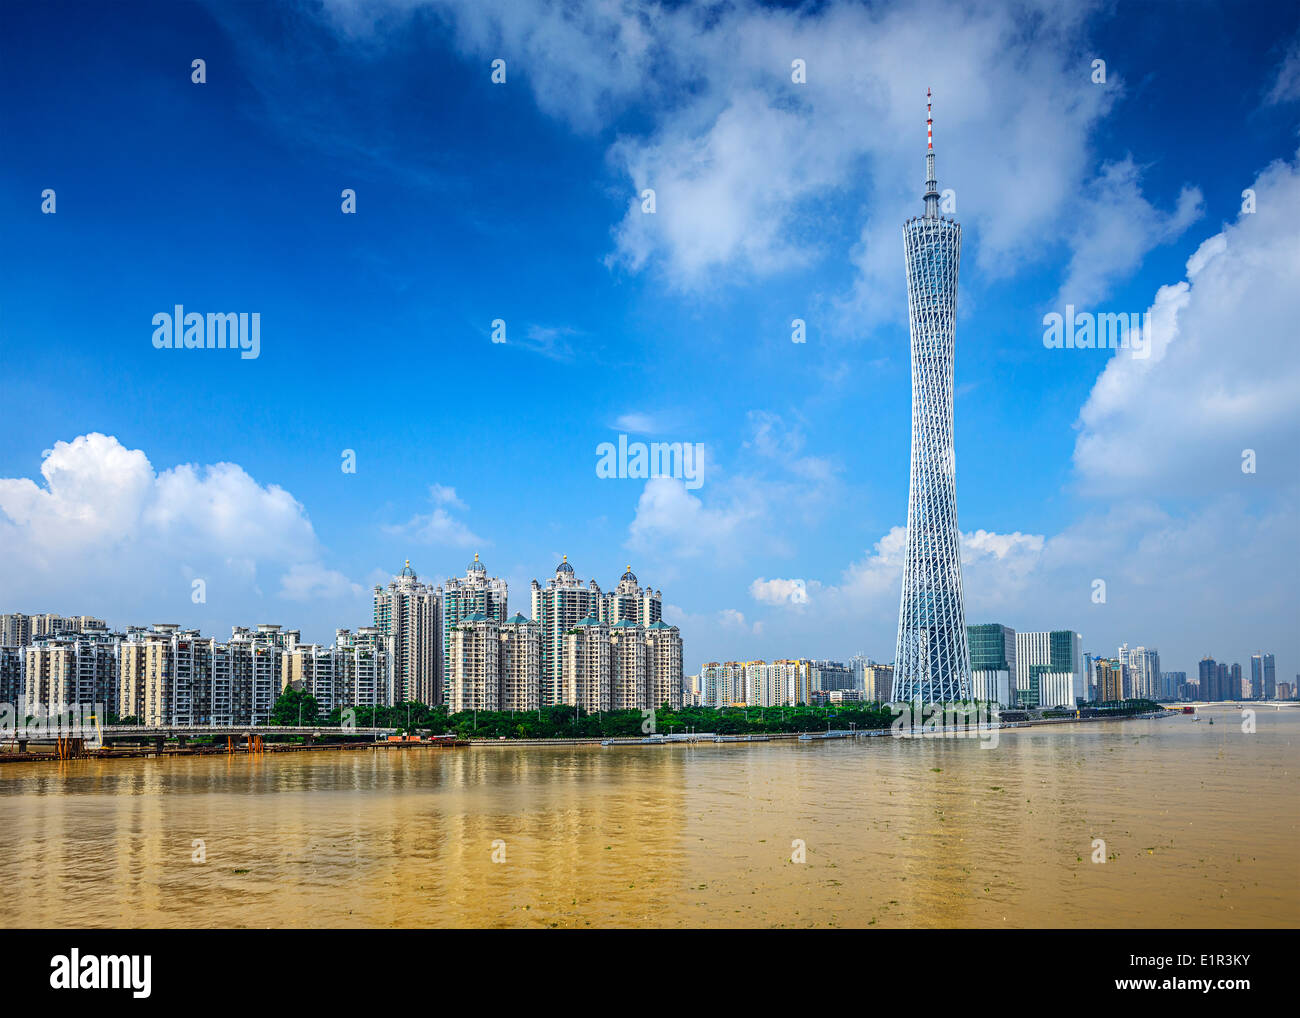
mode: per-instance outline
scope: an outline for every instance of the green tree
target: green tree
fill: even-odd
[[[270,719],[272,724],[281,726],[314,725],[318,722],[319,706],[315,697],[303,690],[296,689],[290,684],[282,693],[273,706]]]

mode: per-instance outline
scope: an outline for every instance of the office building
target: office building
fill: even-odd
[[[1016,656],[1016,632],[1008,626],[994,623],[970,625],[967,629],[972,677],[972,698],[982,702],[992,702],[1010,707],[1015,701],[1013,694]]]
[[[1015,634],[1016,699],[1019,704],[1032,707],[1075,706],[1076,702],[1086,700],[1086,687],[1082,667],[1081,639],[1077,633],[1068,631],[1020,632]],[[1061,687],[1059,676],[1065,674],[1071,675],[1068,695]],[[1049,696],[1042,687],[1043,675],[1050,675],[1051,691]]]

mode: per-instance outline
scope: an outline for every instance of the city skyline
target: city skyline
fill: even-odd
[[[424,575],[455,576],[475,550],[520,594],[568,552],[587,575],[615,577],[629,560],[664,591],[663,617],[687,634],[688,670],[743,654],[888,658],[894,645],[905,542],[908,431],[907,322],[895,231],[914,203],[917,98],[931,85],[944,113],[944,164],[966,234],[955,385],[966,619],[1035,632],[1070,628],[1098,652],[1138,639],[1189,675],[1206,652],[1244,664],[1264,645],[1293,673],[1297,580],[1278,564],[1296,559],[1296,369],[1287,283],[1295,274],[1300,170],[1296,161],[1296,13],[1237,21],[1205,8],[1183,13],[1168,47],[1152,55],[1133,27],[1165,25],[1155,10],[1121,22],[1105,9],[1048,13],[1030,26],[1005,9],[960,16],[952,4],[925,68],[907,58],[912,20],[894,8],[781,12],[738,3],[712,26],[666,11],[639,49],[621,24],[557,22],[544,49],[533,13],[507,26],[492,5],[455,7],[440,30],[339,0],[302,17],[291,67],[276,64],[283,12],[215,5],[93,11],[53,33],[39,6],[0,13],[9,35],[35,40],[0,68],[0,80],[26,99],[4,113],[13,156],[0,169],[0,207],[12,232],[3,252],[6,442],[0,445],[0,540],[11,553],[0,590],[3,611],[88,611],[124,624],[164,618],[218,633],[255,619],[291,621],[316,641],[367,618],[372,588],[409,557]],[[1043,316],[1067,310],[1144,315],[1171,332],[1147,356],[1044,346]],[[175,309],[257,315],[258,356],[154,347],[152,318]],[[599,476],[597,447],[620,439],[702,444],[703,480]],[[1214,150],[1153,113],[1175,102],[1195,105]],[[1191,39],[1218,38],[1225,88],[1200,73]],[[629,74],[594,41],[609,27]],[[117,112],[147,95],[130,125]],[[114,29],[113,54],[93,44]]]

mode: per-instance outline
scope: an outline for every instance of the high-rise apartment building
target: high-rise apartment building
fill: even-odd
[[[515,613],[500,628],[500,655],[499,670],[501,678],[500,709],[524,711],[538,709],[540,704],[541,644],[541,629],[536,622]]]
[[[647,708],[658,709],[666,704],[672,709],[679,709],[683,703],[683,645],[679,628],[668,624],[661,619],[657,619],[641,629],[647,650],[646,654],[647,674],[646,678],[647,698]]]
[[[20,613],[0,614],[0,646],[20,648],[31,642],[32,632],[32,625],[31,616]],[[13,703],[17,701],[5,701]]]
[[[662,619],[662,595],[660,591],[640,587],[637,578],[629,565],[613,591],[602,596],[598,618],[612,626],[626,619],[645,628]]]
[[[593,618],[599,621],[602,605],[601,590],[594,580],[585,586],[577,579],[574,569],[565,556],[544,588],[534,579],[531,584],[531,603],[533,619],[539,624],[541,637],[541,701],[543,706],[569,702],[564,677],[565,635],[585,619]]]
[[[871,664],[864,669],[864,695],[867,701],[886,703],[893,701],[893,665]]]
[[[1123,699],[1122,672],[1120,663],[1117,659],[1096,659],[1094,663],[1097,688],[1097,699],[1101,702],[1116,702]]]
[[[1140,699],[1158,700],[1162,695],[1161,676],[1158,650],[1138,647],[1127,651],[1127,661],[1132,689],[1132,697]]]
[[[611,706],[613,710],[645,709],[655,706],[649,699],[650,692],[647,685],[647,645],[643,629],[630,619],[624,619],[609,626]]]
[[[374,586],[374,626],[387,640],[386,660],[391,674],[387,682],[396,700],[417,702],[432,706],[444,702],[443,662],[444,655],[441,588],[421,582],[407,560],[401,572],[386,587]]]
[[[588,713],[610,710],[612,702],[610,626],[599,621],[595,615],[588,615],[562,634],[560,702],[577,707]],[[543,656],[545,652],[545,633],[543,633]]]
[[[450,712],[458,712],[472,710],[500,710],[501,677],[500,666],[500,622],[480,612],[474,612],[458,621],[451,629],[451,639],[447,662],[450,678]]]
[[[933,142],[928,139],[926,165],[925,214],[904,224],[904,235],[911,345],[912,392],[911,457],[906,548],[895,660],[894,698],[907,702],[946,703],[970,699],[970,665],[965,622],[955,484],[953,384],[957,290],[962,227],[954,220],[940,217]],[[927,133],[932,132],[927,93]]]
[[[279,625],[260,625],[255,629],[234,626],[230,640],[224,643],[172,624],[157,624],[148,630],[132,626],[118,645],[118,714],[151,726],[192,725],[267,725],[274,703],[281,691],[286,670],[282,658],[300,645],[298,630],[282,631]]]
[[[856,681],[852,668],[841,662],[825,660],[813,662],[812,691],[828,691],[850,689],[856,688]]]
[[[445,664],[444,673],[444,692],[450,696],[450,671],[451,667],[450,646],[452,629],[459,621],[478,613],[499,625],[505,622],[508,614],[508,585],[504,579],[488,577],[486,567],[475,552],[474,560],[469,564],[465,577],[449,578],[442,588],[442,641]]]
[[[282,653],[282,690],[290,685],[310,693],[316,700],[322,717],[328,716],[335,709],[392,705],[393,701],[389,688],[390,674],[387,658],[387,637],[375,627],[361,627],[354,633],[349,629],[337,629],[334,646],[297,643]]]
[[[666,703],[675,709],[682,705],[682,643],[679,630],[659,620],[643,628],[627,618],[611,626],[589,615],[564,634],[562,648],[562,702],[588,711],[603,710],[657,709]]]
[[[24,700],[24,685],[25,651],[24,647],[0,645],[0,711],[7,705],[12,707],[16,716]]]
[[[76,707],[86,712],[98,707],[101,722],[107,722],[107,715],[117,708],[117,645],[115,641],[104,639],[79,639],[68,636],[37,636],[23,649],[24,665],[23,705],[27,716],[56,716]]]

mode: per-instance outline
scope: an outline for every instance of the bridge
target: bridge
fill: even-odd
[[[162,754],[166,742],[175,742],[178,749],[185,749],[190,738],[225,738],[227,752],[237,752],[242,744],[249,753],[262,752],[268,736],[301,737],[308,747],[320,740],[341,739],[378,741],[398,732],[397,728],[385,727],[353,728],[326,726],[176,725],[153,726],[135,725],[62,725],[52,723],[0,730],[0,746],[16,746],[18,753],[26,753],[29,744],[55,745],[57,756],[64,759],[79,757],[89,748],[108,747],[117,743],[152,743],[156,754]]]

